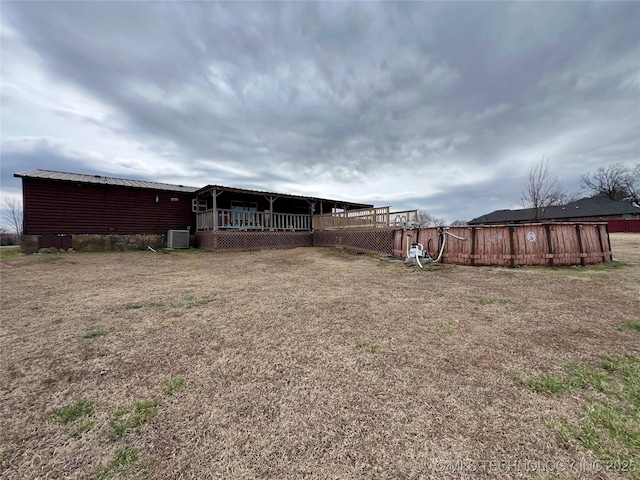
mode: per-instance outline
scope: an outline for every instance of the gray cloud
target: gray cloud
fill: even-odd
[[[22,139],[21,141],[8,143],[4,142],[0,151],[2,162],[0,181],[3,189],[19,191],[21,187],[20,180],[13,177],[14,173],[22,172],[37,169],[47,169],[65,172],[79,172],[89,174],[104,174],[101,170],[92,168],[90,164],[86,162],[86,157],[79,155],[74,156],[73,152],[65,152],[62,147],[46,140],[34,141],[30,139]]]
[[[266,189],[297,184],[301,191],[318,179],[349,195],[353,184],[361,191],[381,172],[392,177],[415,168],[428,173],[407,190],[431,190],[435,182],[440,193],[403,197],[397,205],[439,205],[434,213],[452,221],[519,202],[522,180],[533,162],[546,152],[563,181],[573,185],[580,174],[610,162],[636,162],[640,157],[640,28],[640,3],[357,3],[335,2],[309,3],[27,2],[4,5],[5,20],[23,44],[36,54],[46,74],[59,83],[78,90],[112,109],[111,121],[100,126],[116,136],[145,144],[151,154],[185,166],[180,182],[210,176],[208,183],[227,183]],[[79,165],[45,149],[23,161],[37,163],[38,157],[60,169]],[[177,177],[173,169],[154,178],[162,182]],[[4,57],[17,61],[8,42]],[[470,203],[482,211],[468,209]]]

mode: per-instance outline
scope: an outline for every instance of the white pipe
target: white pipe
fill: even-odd
[[[466,241],[466,238],[458,236],[447,231],[443,230],[442,232],[443,238],[443,240],[441,248],[438,257],[434,261],[434,263],[440,262],[444,249],[446,242],[446,235],[449,235],[457,239],[461,240]]]
[[[441,261],[441,258],[445,247],[446,241],[446,236],[443,234],[447,232],[442,231],[442,243],[438,257],[433,261],[433,263],[437,263]]]
[[[444,233],[460,240],[466,241],[466,238],[458,236],[449,232],[446,231],[442,233]]]

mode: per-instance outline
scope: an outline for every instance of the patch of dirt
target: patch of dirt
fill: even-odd
[[[0,460],[3,478],[90,478],[113,459],[115,450],[127,444],[141,453],[129,475],[159,478],[460,478],[464,472],[438,471],[455,461],[582,461],[589,457],[576,446],[564,443],[544,422],[573,416],[579,406],[573,398],[553,399],[533,393],[513,380],[513,373],[560,372],[571,359],[597,367],[604,355],[640,354],[638,332],[616,328],[638,317],[640,290],[640,234],[611,234],[615,259],[630,264],[624,268],[516,269],[435,265],[423,270],[335,249],[310,248],[221,254],[143,252],[25,256],[1,262]],[[118,409],[155,398],[163,401],[155,418],[117,441],[108,440],[110,420]],[[54,411],[82,399],[95,402],[94,427],[79,439],[71,438],[67,428],[49,420]],[[186,386],[169,397],[162,384],[168,377],[185,377]],[[587,473],[581,478],[618,478],[614,472]],[[512,471],[502,478],[530,478],[537,473]]]

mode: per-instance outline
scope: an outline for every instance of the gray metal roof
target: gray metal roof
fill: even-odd
[[[627,214],[636,215],[640,215],[640,208],[629,203],[611,200],[605,197],[595,196],[578,200],[565,205],[555,207],[548,213],[555,218],[567,218],[593,216],[623,215]]]
[[[373,208],[373,204],[368,204],[362,203],[316,197],[291,194],[286,194],[274,192],[246,189],[216,185],[207,185],[207,186],[200,188],[197,193],[203,193],[215,189],[219,191],[223,191],[243,194],[271,196],[312,201],[319,201],[346,207],[366,209],[364,208]]]
[[[187,186],[154,182],[139,180],[126,179],[97,175],[93,175],[52,171],[48,170],[37,169],[29,171],[16,173],[13,176],[21,178],[32,178],[43,179],[81,183],[108,185],[159,190],[188,193],[192,193],[198,190],[198,187]]]
[[[13,176],[21,178],[32,178],[71,182],[108,185],[159,190],[188,193],[205,192],[213,188],[223,191],[246,194],[261,195],[269,195],[287,198],[304,199],[315,201],[323,201],[329,203],[333,203],[353,208],[372,208],[373,205],[367,204],[297,195],[253,190],[228,187],[217,185],[209,185],[205,187],[195,187],[154,182],[85,174],[52,171],[39,169],[29,171],[16,173]]]
[[[495,223],[509,223],[526,221],[530,221],[535,217],[534,213],[534,209],[525,209],[511,210],[505,209],[507,210],[497,210],[473,219],[468,222],[470,224]]]
[[[588,217],[600,217],[629,214],[634,215],[640,215],[640,208],[628,203],[611,200],[605,197],[595,196],[581,199],[564,205],[547,207],[539,220],[558,220],[571,218]],[[508,210],[498,210],[478,217],[470,221],[469,224],[497,223],[507,223],[527,221],[533,221],[535,218],[535,209],[529,208],[530,209]]]

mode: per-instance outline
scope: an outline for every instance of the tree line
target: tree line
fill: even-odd
[[[566,204],[576,200],[582,196],[590,196],[599,195],[617,201],[626,201],[640,206],[640,162],[633,166],[629,166],[623,163],[617,163],[601,167],[594,171],[581,175],[580,180],[581,192],[571,193],[566,190],[556,175],[552,174],[549,168],[549,160],[544,158],[541,162],[531,169],[524,184],[521,201],[523,207],[534,209],[534,220],[542,219],[546,208]],[[418,210],[418,226],[423,227],[445,225],[445,220],[432,215],[426,210]],[[466,221],[456,220],[450,226],[466,225]]]
[[[582,189],[582,193],[590,196],[599,195],[615,201],[626,201],[640,206],[640,162],[632,167],[622,163],[616,163],[606,166],[600,167],[593,172],[589,172],[580,176],[580,185]],[[556,175],[552,174],[549,168],[548,159],[543,159],[539,164],[533,167],[524,183],[524,188],[521,199],[522,205],[526,208],[534,209],[535,220],[539,220],[543,216],[545,211],[548,207],[562,205],[575,200],[580,196],[576,193],[568,193]]]

